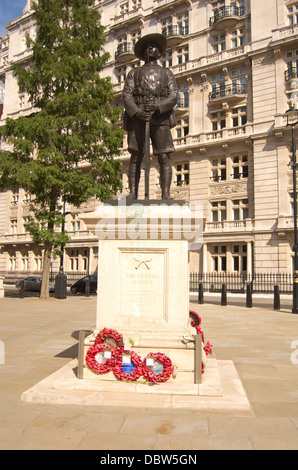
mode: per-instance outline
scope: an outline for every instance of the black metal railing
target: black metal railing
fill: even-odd
[[[226,6],[215,10],[214,13],[213,17],[211,17],[209,21],[209,25],[211,26],[217,22],[218,21],[222,19],[234,17],[238,17],[244,15],[244,6],[238,7],[234,5],[232,6]]]
[[[290,81],[288,80],[293,79],[298,78],[298,68],[295,66],[294,66],[285,71],[285,81]]]
[[[226,286],[228,292],[243,293],[246,291],[246,285],[252,283],[253,293],[260,293],[269,294],[274,292],[274,287],[277,285],[281,294],[288,294],[292,293],[293,287],[293,275],[286,273],[255,273],[254,275],[245,273],[231,273],[223,272],[219,273],[190,273],[190,292],[199,292],[199,284],[202,284],[205,292],[221,292],[223,284]]]
[[[175,36],[184,36],[188,34],[188,26],[176,25],[169,25],[171,26],[164,27],[162,30],[162,34],[167,38],[169,38]]]
[[[218,86],[212,90],[209,94],[209,101],[216,99],[232,96],[237,95],[242,95],[246,94],[246,85],[244,84],[231,84],[229,85],[222,85]]]
[[[120,45],[118,45],[117,50],[115,53],[115,59],[121,55],[121,54],[125,53],[129,53],[134,54],[134,47],[132,43],[124,43]]]

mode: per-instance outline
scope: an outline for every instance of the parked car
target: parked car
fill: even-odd
[[[19,290],[21,287],[21,282],[24,281],[24,290],[27,291],[38,291],[38,293],[41,289],[41,279],[35,276],[29,276],[21,280],[17,280],[16,282],[16,286]],[[49,291],[54,293],[55,289],[55,284],[50,282],[49,287]]]
[[[79,292],[84,293],[85,293],[86,289],[86,284],[89,279],[90,283],[90,293],[96,293],[97,291],[97,275],[87,275],[74,283],[71,287],[70,290],[72,294],[75,294]]]

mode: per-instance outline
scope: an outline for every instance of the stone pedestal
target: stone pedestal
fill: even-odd
[[[194,214],[187,205],[176,201],[166,204],[162,201],[152,204],[139,201],[127,206],[126,201],[113,201],[113,203],[100,206],[96,212],[87,214],[82,217],[88,229],[93,231],[99,239],[98,280],[96,328],[94,335],[104,328],[113,328],[123,335],[126,346],[132,348],[144,356],[149,352],[164,352],[176,363],[193,371],[193,342],[185,345],[184,338],[195,334],[195,330],[190,326],[189,315],[189,281],[188,262],[189,250],[195,243],[195,248],[199,247],[202,228],[202,220],[201,213]]]

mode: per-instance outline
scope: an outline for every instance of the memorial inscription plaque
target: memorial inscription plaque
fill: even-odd
[[[167,307],[168,285],[168,249],[149,249],[131,249],[121,247],[119,250],[119,264],[122,275],[120,278],[120,317],[127,317],[127,315],[134,317],[145,317],[155,320],[162,320],[167,321],[168,317]]]

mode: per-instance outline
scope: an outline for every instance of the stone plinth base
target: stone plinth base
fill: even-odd
[[[197,385],[193,384],[193,374],[178,372],[176,379],[172,378],[167,382],[151,386],[141,381],[130,383],[117,381],[110,372],[106,377],[106,380],[85,379],[81,380],[77,378],[77,360],[72,361],[22,394],[22,402],[33,403],[72,405],[105,406],[145,408],[183,408],[207,410],[238,410],[250,412],[250,405],[235,367],[232,361],[218,361],[212,358],[208,358],[208,365],[201,384]]]

